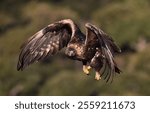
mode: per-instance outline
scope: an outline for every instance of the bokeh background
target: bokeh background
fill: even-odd
[[[1,0],[0,7],[0,95],[68,95],[66,96],[75,95],[150,95],[150,0]],[[18,57],[20,50],[20,45],[28,38],[41,29],[47,25],[51,23],[66,18],[72,19],[79,25],[83,32],[85,32],[85,29],[84,25],[86,22],[90,22],[101,28],[110,35],[111,35],[116,42],[122,49],[122,53],[116,55],[116,60],[122,71],[121,75],[116,75],[112,84],[107,83],[103,80],[98,81],[94,80],[94,72],[92,71],[90,76],[85,76],[82,70],[82,63],[73,61],[66,58],[63,52],[61,52],[53,57],[48,58],[42,62],[33,64],[21,72],[17,72],[16,68]]]

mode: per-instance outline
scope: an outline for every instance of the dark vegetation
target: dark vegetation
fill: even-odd
[[[0,95],[150,95],[150,48],[150,1],[148,0],[79,0],[12,0],[1,0],[0,9]],[[47,25],[53,22],[65,18],[70,18],[77,22],[80,25],[82,30],[85,31],[84,27],[83,27],[86,22],[90,22],[100,27],[109,34],[113,37],[117,44],[119,44],[122,49],[122,53],[116,56],[117,63],[118,63],[122,70],[121,75],[117,75],[114,80],[112,84],[107,83],[103,80],[97,81],[94,80],[94,72],[92,72],[90,76],[85,76],[82,71],[82,64],[68,59],[64,56],[63,51],[54,57],[51,57],[42,62],[33,64],[34,65],[30,66],[22,72],[18,72],[16,69],[20,45],[28,38],[36,32]]]

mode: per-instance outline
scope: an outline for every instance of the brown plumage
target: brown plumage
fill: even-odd
[[[95,77],[98,81],[103,75],[107,82],[108,81],[112,78],[112,80],[115,73],[120,73],[120,70],[117,65],[114,59],[114,53],[116,52],[120,52],[120,50],[111,37],[109,36],[100,29],[89,23],[84,24],[87,30],[86,31],[86,35],[81,32],[81,31],[75,23],[70,19],[66,19],[59,21],[49,25],[38,32],[30,38],[23,44],[21,48],[21,52],[19,56],[19,62],[18,60],[17,70],[22,70],[30,64],[34,63],[35,61],[39,61],[45,58],[50,55],[53,55],[60,51],[62,48],[66,47],[65,53],[67,57],[68,57],[74,60],[78,60],[83,62],[83,70],[88,76],[89,74],[89,69],[92,68],[96,71],[96,75]]]

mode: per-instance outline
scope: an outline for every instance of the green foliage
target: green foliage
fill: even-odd
[[[150,83],[150,60],[150,52],[148,48],[150,47],[148,41],[144,50],[140,52],[130,53],[123,53],[116,57],[117,62],[121,68],[122,72],[121,75],[116,75],[113,84],[107,83],[103,80],[98,81],[94,80],[95,71],[92,71],[91,75],[87,76],[83,74],[82,69],[81,63],[70,60],[64,57],[63,50],[58,54],[54,58],[53,56],[46,60],[40,63],[36,63],[29,67],[23,71],[19,72],[16,69],[17,62],[19,53],[19,47],[27,38],[31,36],[42,28],[49,24],[58,20],[66,18],[70,18],[76,21],[80,25],[78,26],[84,25],[84,22],[91,21],[111,35],[117,43],[121,46],[126,43],[131,44],[132,46],[136,45],[138,38],[150,39],[150,35],[149,31],[150,27],[149,19],[150,17],[149,8],[150,4],[149,0],[138,0],[134,1],[128,0],[88,0],[82,1],[78,0],[74,1],[66,0],[35,0],[25,0],[21,1],[13,0],[10,1],[6,0],[2,0],[0,6],[2,6],[0,9],[0,78],[0,95],[150,95],[149,85]],[[11,9],[5,7],[13,3]]]
[[[94,13],[93,16],[94,21],[98,24],[105,30],[111,34],[118,42],[120,44],[127,43],[133,44],[138,38],[143,37],[149,39],[150,34],[149,32],[150,24],[148,18],[150,18],[150,15],[149,10],[150,10],[149,5],[147,0],[142,1],[142,2],[139,0],[135,1],[127,0],[124,2],[112,3],[101,9],[101,8]]]

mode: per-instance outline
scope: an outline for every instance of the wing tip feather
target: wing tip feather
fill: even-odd
[[[23,67],[20,62],[18,62],[17,67],[17,71],[22,71],[23,69]]]

